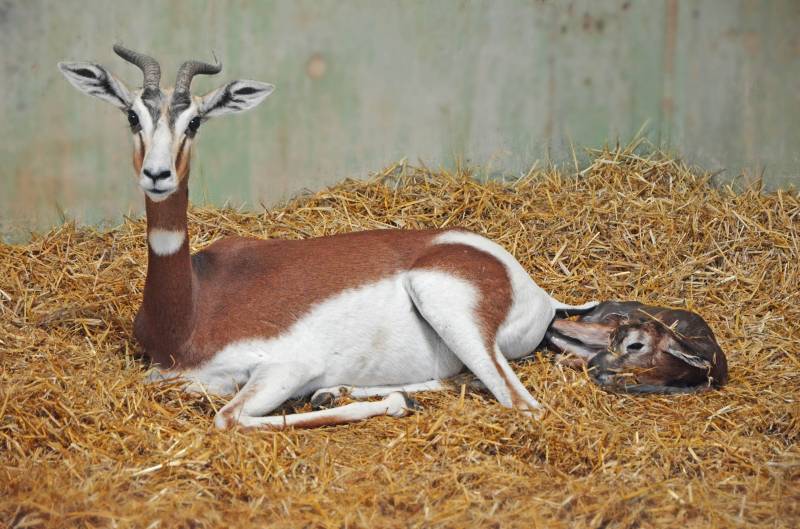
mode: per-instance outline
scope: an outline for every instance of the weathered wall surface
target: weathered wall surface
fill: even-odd
[[[489,166],[489,171],[522,172],[537,159],[562,160],[569,156],[569,145],[592,146],[631,139],[644,124],[651,139],[710,169],[726,169],[721,178],[763,174],[770,188],[800,182],[800,3],[796,0],[717,0],[455,1],[326,0],[249,2],[241,0],[138,2],[0,0],[0,64],[3,94],[0,109],[0,231],[22,235],[27,228],[47,228],[63,216],[94,223],[139,210],[142,199],[134,185],[124,116],[108,105],[76,93],[54,67],[58,59],[91,60],[106,65],[132,85],[140,85],[139,72],[113,55],[110,44],[119,41],[160,58],[168,82],[184,58],[210,59],[212,48],[225,64],[223,75],[196,80],[197,92],[209,91],[224,80],[240,77],[272,82],[278,89],[260,108],[246,115],[217,119],[201,129],[192,173],[194,199],[255,205],[277,201],[303,188],[316,189],[347,176],[358,176],[401,158],[448,166],[461,161]]]

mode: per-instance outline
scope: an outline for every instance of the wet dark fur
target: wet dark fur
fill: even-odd
[[[729,378],[726,358],[711,329],[701,316],[690,311],[646,305],[631,301],[609,301],[587,311],[573,321],[557,318],[547,333],[552,349],[567,353],[576,350],[582,351],[591,377],[597,383],[610,390],[640,394],[682,394],[724,385]],[[651,337],[654,350],[645,355],[629,354],[619,348],[627,334],[640,331]],[[677,350],[679,355],[669,354],[668,349]],[[562,348],[554,343],[559,341],[568,347]],[[627,379],[622,374],[633,376]]]

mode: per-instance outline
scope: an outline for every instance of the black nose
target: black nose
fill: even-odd
[[[154,173],[149,170],[145,168],[143,172],[148,177],[153,180],[154,183],[160,180],[169,178],[171,175],[171,171],[167,170],[161,171],[157,173]]]

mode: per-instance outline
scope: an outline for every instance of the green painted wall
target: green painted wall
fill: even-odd
[[[54,67],[58,59],[90,60],[104,64],[133,86],[141,82],[138,71],[114,56],[110,44],[119,41],[159,57],[168,82],[182,59],[210,59],[212,48],[226,65],[220,77],[197,79],[196,91],[203,92],[238,76],[272,82],[278,90],[254,112],[209,123],[200,132],[192,178],[194,199],[255,205],[283,199],[303,188],[317,189],[347,176],[362,176],[400,158],[450,166],[461,161],[489,166],[489,172],[523,172],[537,159],[566,160],[570,145],[593,146],[628,140],[647,122],[651,139],[710,169],[726,169],[720,178],[763,174],[770,188],[800,182],[800,1],[794,0],[394,1],[385,0],[253,1],[88,1],[0,0],[0,41],[3,97],[0,101],[0,231],[15,238],[58,222],[62,215],[92,224],[142,210],[130,164],[130,144],[123,116],[110,106],[75,92]]]

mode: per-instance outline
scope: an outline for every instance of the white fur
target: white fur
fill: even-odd
[[[150,247],[157,256],[168,256],[177,252],[181,247],[185,238],[185,232],[181,230],[169,230],[154,228],[148,233],[148,241]]]
[[[142,136],[145,140],[145,146],[149,148],[150,143],[149,139],[152,135],[154,125],[152,119],[152,117],[149,111],[142,101],[141,97],[137,97],[132,105],[132,109],[137,115],[140,124]]]
[[[199,114],[196,103],[193,100],[189,107],[182,112],[175,120],[174,129],[176,136],[182,136],[186,131],[189,121]],[[175,147],[177,151],[178,144]]]
[[[174,165],[173,148],[173,136],[169,126],[167,117],[163,113],[155,125],[155,129],[150,140],[150,145],[146,152],[140,176],[139,184],[152,200],[157,202],[166,199],[177,187],[178,181]],[[160,179],[154,182],[150,177],[146,176],[145,171],[155,174],[170,170],[170,176],[164,179]],[[162,193],[153,192],[158,191]]]
[[[301,427],[311,421],[327,420],[331,424],[343,424],[358,421],[377,416],[383,416],[400,417],[405,416],[408,412],[405,399],[400,392],[392,392],[379,402],[357,402],[331,409],[290,415],[262,417],[258,416],[242,415],[236,418],[237,422],[245,427],[269,427],[277,429],[282,429],[288,427]],[[215,424],[219,429],[227,426],[224,422],[224,416],[218,415],[215,420]]]
[[[345,384],[365,386],[430,384],[458,373],[465,364],[487,387],[503,405],[512,406],[515,400],[512,391],[532,410],[540,406],[518,380],[497,348],[487,351],[474,311],[479,294],[473,285],[444,271],[428,270],[410,270],[370,284],[343,292],[318,304],[280,336],[266,340],[244,340],[227,346],[201,367],[181,374],[194,383],[189,388],[223,394],[242,389],[220,412],[216,425],[226,426],[226,413],[234,415],[241,425],[270,424],[261,418],[291,397],[307,395],[318,389]]]
[[[294,373],[303,371],[303,375],[286,398],[308,394],[320,388],[342,385],[397,385],[446,378],[459,372],[463,365],[442,342],[438,335],[422,320],[417,317],[404,286],[405,273],[401,273],[355,289],[348,290],[318,304],[286,331],[277,337],[268,340],[254,339],[236,342],[225,347],[208,362],[199,368],[186,372],[183,376],[200,384],[212,393],[230,393],[247,380],[247,373],[262,365],[275,366],[286,363],[289,358],[295,367]]]

